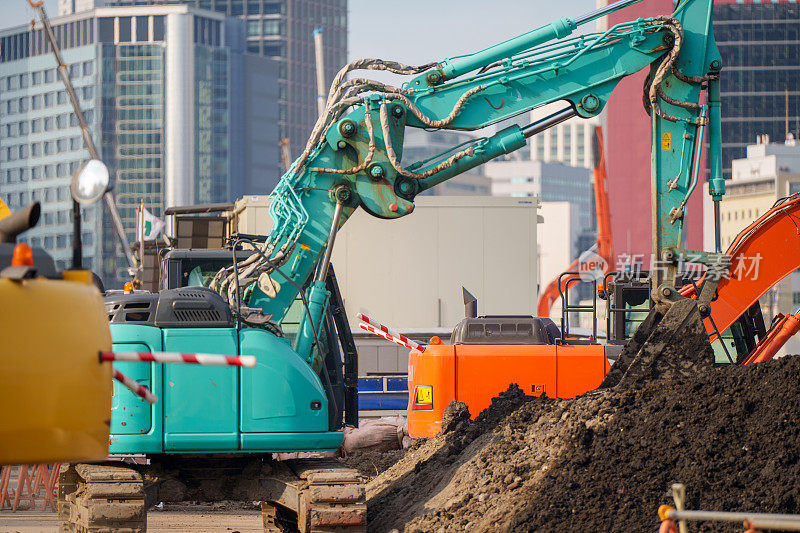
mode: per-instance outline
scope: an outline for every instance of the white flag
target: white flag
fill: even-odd
[[[144,241],[151,241],[156,239],[158,235],[163,229],[166,223],[149,212],[146,208],[142,207],[142,237]]]

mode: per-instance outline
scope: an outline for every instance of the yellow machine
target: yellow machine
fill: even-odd
[[[26,244],[13,245],[17,234],[35,224],[39,215],[38,204],[0,220],[0,337],[3,341],[0,356],[0,404],[4,407],[0,420],[0,464],[21,464],[106,459],[108,452],[112,387],[112,369],[110,364],[99,364],[98,351],[111,349],[111,339],[102,299],[89,271],[66,271],[58,274],[50,267],[52,260],[37,249],[36,257]]]

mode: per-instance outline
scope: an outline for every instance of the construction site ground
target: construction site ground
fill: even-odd
[[[634,379],[569,400],[529,397],[513,385],[493,401],[491,406],[472,421],[464,404],[452,402],[445,415],[444,433],[432,439],[416,441],[408,450],[364,453],[344,459],[368,478],[368,530],[377,532],[522,531],[564,531],[657,532],[659,505],[672,503],[670,488],[676,481],[686,485],[688,509],[800,514],[800,356],[790,356],[753,366],[719,367],[699,363],[697,353],[658,358],[646,366],[648,379]],[[147,531],[261,531],[261,514],[246,504],[150,509]],[[25,511],[15,515],[0,512],[0,531],[56,531],[56,514]],[[737,524],[693,524],[691,532],[741,532]]]
[[[238,532],[242,533],[263,532],[261,511],[255,508],[251,510],[242,509],[224,510],[193,510],[187,507],[179,510],[156,511],[151,509],[148,514],[147,533],[174,532],[196,532],[201,533],[222,532],[227,533]],[[13,514],[6,512],[0,513],[0,533],[54,533],[58,531],[58,520],[55,513],[38,511],[19,511]]]

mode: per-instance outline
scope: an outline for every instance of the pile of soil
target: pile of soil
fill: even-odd
[[[800,356],[789,357],[749,367],[714,367],[703,363],[690,372],[663,368],[663,361],[646,361],[647,379],[642,379],[640,364],[634,379],[625,378],[616,386],[595,391],[570,401],[527,397],[515,386],[493,400],[492,405],[471,423],[460,416],[451,431],[420,444],[367,486],[370,530],[443,531],[657,531],[659,522],[656,513],[660,504],[672,504],[670,486],[677,482],[686,484],[688,509],[800,513],[800,376]],[[691,531],[742,531],[738,524],[692,524]]]

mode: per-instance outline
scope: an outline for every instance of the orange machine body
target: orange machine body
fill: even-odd
[[[423,352],[412,350],[409,356],[409,390],[408,423],[409,433],[412,438],[432,437],[441,431],[444,410],[453,398],[466,403],[473,418],[490,405],[492,399],[515,382],[528,396],[546,394],[550,397],[571,398],[597,388],[610,368],[604,345],[594,344],[500,345],[430,344]],[[417,402],[420,387],[425,387],[430,400],[422,405]]]

